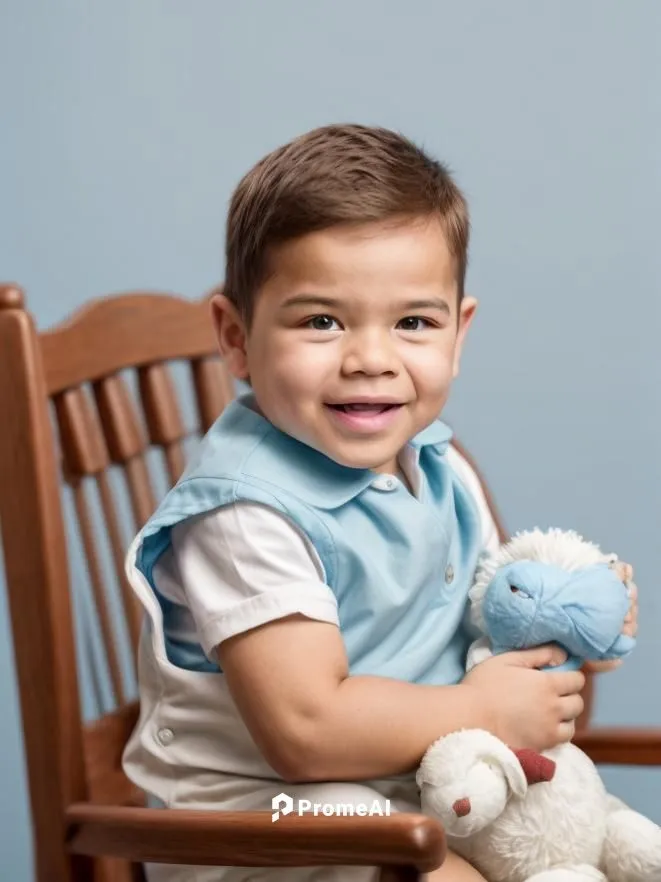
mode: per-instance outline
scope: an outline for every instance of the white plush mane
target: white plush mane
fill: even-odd
[[[485,628],[482,613],[482,604],[486,590],[496,571],[501,567],[519,560],[530,560],[553,564],[572,572],[599,563],[617,560],[617,556],[613,554],[605,554],[597,545],[586,540],[576,532],[563,530],[555,528],[545,531],[536,528],[532,530],[519,532],[507,543],[501,546],[497,552],[482,559],[477,568],[474,584],[469,593],[472,622],[483,632]]]

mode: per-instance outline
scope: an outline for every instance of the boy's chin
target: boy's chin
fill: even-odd
[[[367,449],[368,445],[364,442],[362,450],[354,450],[343,448],[339,446],[333,450],[326,450],[326,455],[345,467],[360,470],[369,470],[377,472],[391,472],[395,467],[399,448],[388,447],[384,449],[379,445],[375,445],[371,450]]]
[[[382,441],[376,441],[365,438],[352,441],[324,436],[320,433],[315,435],[283,429],[290,435],[342,466],[358,470],[371,470],[377,472],[392,472],[391,466],[396,466],[397,457],[405,442],[398,446],[391,440],[387,444]]]

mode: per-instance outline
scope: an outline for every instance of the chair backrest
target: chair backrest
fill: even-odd
[[[205,431],[233,395],[233,386],[216,354],[206,298],[195,303],[168,295],[132,294],[97,300],[55,329],[38,335],[18,289],[6,286],[0,290],[0,516],[28,770],[38,880],[66,878],[62,812],[75,800],[128,805],[142,800],[121,771],[121,752],[138,714],[131,669],[139,628],[139,615],[125,578],[123,560],[127,542],[154,509],[157,498],[150,447],[162,451],[166,485],[176,480],[184,465],[186,441],[192,433]],[[86,725],[82,716],[79,673],[90,673],[90,658],[105,654],[110,710]],[[186,362],[197,413],[187,422],[168,361]],[[87,609],[99,638],[85,659],[84,634],[74,627],[74,593],[76,612]],[[71,574],[68,550],[72,526],[86,562],[86,572]],[[89,593],[83,598],[79,583],[88,582]]]
[[[233,384],[216,354],[207,297],[195,302],[163,294],[123,294],[94,301],[56,328],[38,334],[19,288],[3,286],[0,295],[0,515],[29,780],[38,881],[89,878],[87,871],[72,871],[64,846],[64,812],[70,803],[85,801],[119,805],[141,804],[142,798],[121,771],[121,753],[138,715],[132,667],[140,620],[124,574],[124,555],[128,542],[153,510],[161,491],[177,479],[184,465],[189,440],[204,433],[234,394]],[[104,693],[94,671],[105,666],[105,703],[100,696],[91,722],[86,722],[80,686],[86,676],[92,692]],[[89,646],[89,628],[78,621],[87,609],[97,636]],[[78,540],[78,553],[69,554],[72,532]],[[503,540],[506,533],[489,497]],[[113,871],[104,878],[128,878]]]

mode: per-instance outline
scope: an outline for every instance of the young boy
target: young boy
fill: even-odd
[[[252,393],[232,403],[210,431],[186,474],[135,540],[127,562],[130,579],[148,615],[140,666],[141,718],[124,756],[127,774],[165,807],[267,810],[279,792],[319,804],[390,802],[391,811],[420,811],[414,771],[427,747],[442,734],[463,727],[487,728],[512,746],[543,749],[572,738],[582,703],[583,673],[545,673],[536,669],[565,657],[554,647],[496,657],[462,677],[470,634],[466,619],[467,594],[480,551],[497,544],[496,531],[474,473],[449,444],[450,432],[440,419],[477,304],[463,292],[470,224],[464,198],[443,167],[396,133],[357,126],[330,126],[307,134],[267,156],[240,181],[228,217],[226,291],[212,302],[220,353],[234,377],[249,383]],[[183,882],[376,882],[377,870],[365,866],[288,869],[157,867],[151,878]],[[483,877],[451,854],[431,879],[469,882]]]

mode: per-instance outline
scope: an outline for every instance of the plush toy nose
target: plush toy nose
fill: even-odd
[[[469,798],[463,798],[455,801],[452,807],[455,813],[459,817],[463,817],[469,814],[471,810],[471,804]]]

